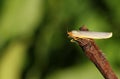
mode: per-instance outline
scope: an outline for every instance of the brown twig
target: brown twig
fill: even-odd
[[[108,62],[104,56],[99,48],[95,43],[93,39],[84,39],[81,38],[76,40],[77,41],[79,45],[85,53],[86,55],[96,66],[104,77],[106,79],[119,79],[117,77],[110,66],[109,62]],[[84,26],[79,29],[82,31],[88,31],[88,29]]]

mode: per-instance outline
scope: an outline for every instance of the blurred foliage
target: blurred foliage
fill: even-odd
[[[90,30],[95,31],[112,31],[113,33],[113,37],[109,39],[105,40],[96,40],[97,43],[102,50],[105,54],[107,59],[109,60],[112,67],[119,77],[120,79],[120,47],[119,49],[120,43],[120,9],[119,0],[0,0],[0,79],[102,79],[103,77],[102,76],[94,65],[92,64],[81,50],[81,49],[77,44],[73,43],[70,42],[70,40],[67,35],[67,30],[69,30],[78,29],[81,25],[85,24]]]

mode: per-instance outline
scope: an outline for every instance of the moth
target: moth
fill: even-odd
[[[85,31],[80,31],[74,30],[70,32],[67,32],[67,33],[69,36],[70,37],[74,39],[75,40],[79,39],[80,38],[84,39],[88,38],[93,39],[106,39],[112,37],[112,32],[99,32]]]

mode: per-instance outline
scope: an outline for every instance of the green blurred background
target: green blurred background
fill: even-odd
[[[70,30],[77,29],[84,24],[85,25],[92,31],[109,31],[113,32],[113,37],[109,39],[103,40],[95,40],[98,45],[103,52],[110,63],[114,71],[120,79],[120,4],[119,6],[120,1],[118,0],[0,0],[0,79],[104,79],[100,73],[94,65],[85,55],[82,51],[80,47],[75,43],[71,43],[70,40],[67,35],[67,28]]]

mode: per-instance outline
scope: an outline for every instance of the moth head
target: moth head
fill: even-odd
[[[68,36],[69,37],[73,39],[74,40],[78,40],[80,38],[75,36],[74,37],[74,33],[76,33],[76,31],[70,31],[72,32],[67,32]]]

